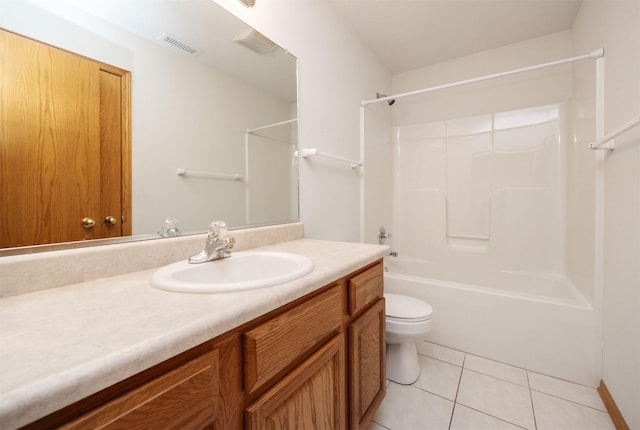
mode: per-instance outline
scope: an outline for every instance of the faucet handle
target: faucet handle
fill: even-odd
[[[213,221],[208,227],[208,237],[212,239],[222,239],[226,235],[227,231],[227,224],[223,221]]]
[[[225,246],[225,250],[227,250],[227,251],[232,248],[233,248],[236,242],[235,237],[227,237],[223,239]]]

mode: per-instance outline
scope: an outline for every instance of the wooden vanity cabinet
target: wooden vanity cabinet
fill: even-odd
[[[349,429],[367,428],[386,393],[385,360],[385,303],[383,293],[383,266],[381,262],[348,280],[349,310],[351,318],[348,328],[349,350]]]
[[[378,261],[259,318],[31,424],[26,428],[115,429],[160,428],[165,429],[299,429],[351,429],[366,428],[385,394],[384,355],[384,301],[382,291],[382,262]]]
[[[245,386],[248,394],[261,385],[257,381],[265,381],[319,343],[328,334],[339,328],[340,333],[327,342],[311,357],[288,374],[247,408],[245,414],[245,429],[294,429],[303,428],[322,429],[367,428],[386,392],[384,328],[385,314],[383,291],[383,264],[378,262],[340,280],[333,287],[291,310],[268,321],[245,334]],[[348,363],[343,364],[346,355]]]
[[[308,359],[287,375],[267,392],[245,410],[245,428],[249,430],[270,429],[346,429],[345,414],[346,410],[345,363],[344,340],[343,335],[339,334],[330,340]]]

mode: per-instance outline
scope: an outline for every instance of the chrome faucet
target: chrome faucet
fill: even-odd
[[[188,261],[191,264],[196,264],[226,258],[231,256],[230,249],[235,245],[235,238],[231,237],[225,237],[227,230],[226,224],[222,221],[215,221],[210,224],[208,230],[208,236],[206,241],[204,250],[190,257]]]

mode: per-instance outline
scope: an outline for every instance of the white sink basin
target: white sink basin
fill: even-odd
[[[186,260],[165,266],[157,270],[152,276],[151,281],[152,285],[158,288],[175,292],[196,293],[208,293],[227,292],[263,288],[291,281],[308,274],[313,268],[313,263],[306,257],[295,254],[276,252],[257,252],[248,251],[232,253],[231,257],[198,264],[189,264]]]

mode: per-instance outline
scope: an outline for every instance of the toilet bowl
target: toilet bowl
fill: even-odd
[[[432,306],[425,302],[408,296],[385,293],[386,304],[385,331],[385,342],[387,347],[386,356],[386,378],[401,384],[411,384],[417,380],[420,374],[416,345],[416,342],[422,341],[432,325]]]

